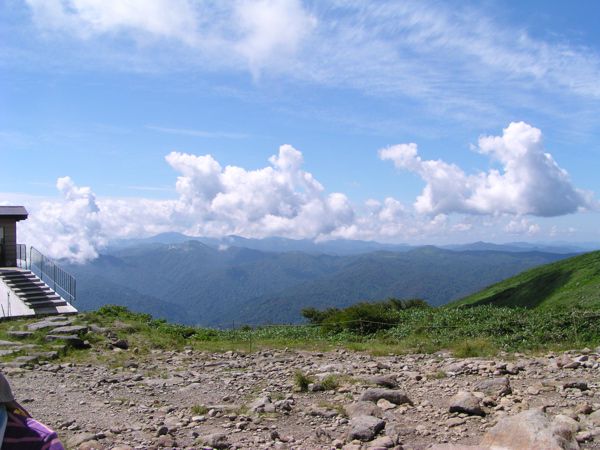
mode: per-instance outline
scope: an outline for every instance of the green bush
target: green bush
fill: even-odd
[[[400,300],[393,298],[385,301],[377,302],[364,302],[358,303],[343,309],[332,308],[322,311],[312,308],[303,309],[302,314],[313,324],[318,324],[323,326],[326,331],[336,331],[347,330],[354,333],[365,334],[369,334],[392,327],[399,323],[400,318],[398,312],[414,309],[430,309],[429,305],[424,300],[418,299]]]

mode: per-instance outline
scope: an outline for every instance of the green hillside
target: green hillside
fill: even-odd
[[[487,305],[534,308],[570,308],[574,307],[589,308],[600,308],[600,251],[595,251],[535,268],[493,285],[483,290],[448,305],[452,307],[470,305]]]

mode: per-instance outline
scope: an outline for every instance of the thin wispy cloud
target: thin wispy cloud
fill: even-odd
[[[149,186],[132,185],[130,186],[126,186],[127,189],[132,190],[138,191],[157,192],[175,192],[175,189],[171,187]]]
[[[250,137],[248,134],[231,132],[213,131],[190,129],[174,128],[149,125],[145,128],[155,131],[163,133],[203,138],[213,138],[236,139],[246,139]]]
[[[540,90],[563,98],[567,95],[579,97],[579,102],[600,101],[600,55],[590,48],[570,45],[566,40],[546,41],[532,37],[526,29],[500,22],[480,6],[421,1],[407,2],[331,1],[305,4],[297,0],[269,0],[202,3],[189,0],[128,2],[125,7],[116,6],[120,2],[81,0],[27,0],[35,25],[46,36],[69,34],[85,47],[94,42],[120,39],[115,54],[116,65],[123,66],[123,37],[129,38],[129,47],[134,69],[146,66],[153,70],[225,71],[238,74],[248,70],[254,78],[267,77],[334,87],[350,88],[367,95],[408,98],[421,102],[430,114],[451,116],[458,120],[498,117],[515,104],[536,112],[544,104],[537,94]],[[168,61],[157,57],[156,48],[170,48]]]

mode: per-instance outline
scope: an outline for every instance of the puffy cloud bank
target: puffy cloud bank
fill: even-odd
[[[210,155],[202,156],[173,152],[166,156],[167,163],[183,175],[177,178],[176,189],[180,196],[175,205],[175,211],[181,221],[186,222],[191,232],[200,235],[212,235],[241,234],[257,236],[283,235],[293,237],[317,236],[329,233],[338,227],[352,222],[354,215],[352,207],[344,194],[336,193],[325,195],[323,186],[309,173],[302,170],[303,158],[301,153],[289,145],[282,145],[278,154],[269,159],[271,167],[250,171],[234,166],[223,167]]]
[[[50,202],[43,202],[37,209],[33,218],[24,223],[24,230],[27,242],[31,245],[38,247],[50,255],[71,260],[77,262],[81,262],[98,257],[98,251],[106,242],[103,231],[103,224],[100,217],[100,210],[95,196],[89,187],[77,187],[69,177],[62,177],[57,180],[56,187],[62,195],[64,201],[60,203]]]
[[[591,193],[580,190],[573,186],[566,171],[558,166],[550,154],[544,151],[541,131],[523,122],[509,124],[501,136],[480,137],[478,150],[481,154],[488,155],[502,166],[502,170],[495,169],[471,175],[466,174],[460,167],[440,160],[422,160],[417,151],[417,145],[413,143],[396,145],[380,150],[380,159],[392,161],[396,167],[416,173],[425,181],[426,186],[414,205],[417,212],[428,214],[450,213],[531,215],[548,217],[562,215],[591,208],[594,201]]]
[[[51,256],[81,262],[94,258],[109,239],[147,236],[168,231],[182,232],[190,235],[220,237],[232,234],[258,238],[270,236],[323,239],[371,239],[384,241],[427,240],[465,233],[471,236],[475,227],[490,237],[489,230],[501,231],[506,235],[539,235],[542,227],[525,216],[557,216],[595,207],[593,195],[573,187],[567,173],[543,149],[541,131],[524,123],[511,123],[500,136],[481,137],[477,149],[503,167],[469,175],[456,165],[439,160],[421,160],[415,144],[399,144],[380,150],[380,159],[392,161],[398,168],[418,173],[426,184],[412,208],[390,196],[381,201],[370,199],[363,205],[353,205],[344,193],[329,193],[312,174],[304,170],[302,153],[289,145],[282,145],[265,168],[250,170],[231,165],[224,167],[212,156],[172,152],[165,157],[166,161],[179,175],[176,182],[177,198],[169,200],[131,199],[97,199],[89,187],[77,187],[69,177],[59,178],[56,186],[62,195],[61,202],[44,202],[32,209],[30,219],[21,226],[26,242],[39,247]]]

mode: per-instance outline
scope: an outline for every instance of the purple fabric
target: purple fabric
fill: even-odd
[[[30,417],[23,415],[18,412],[9,411],[7,425],[1,450],[65,450],[58,438],[57,434],[52,430],[40,422]]]

